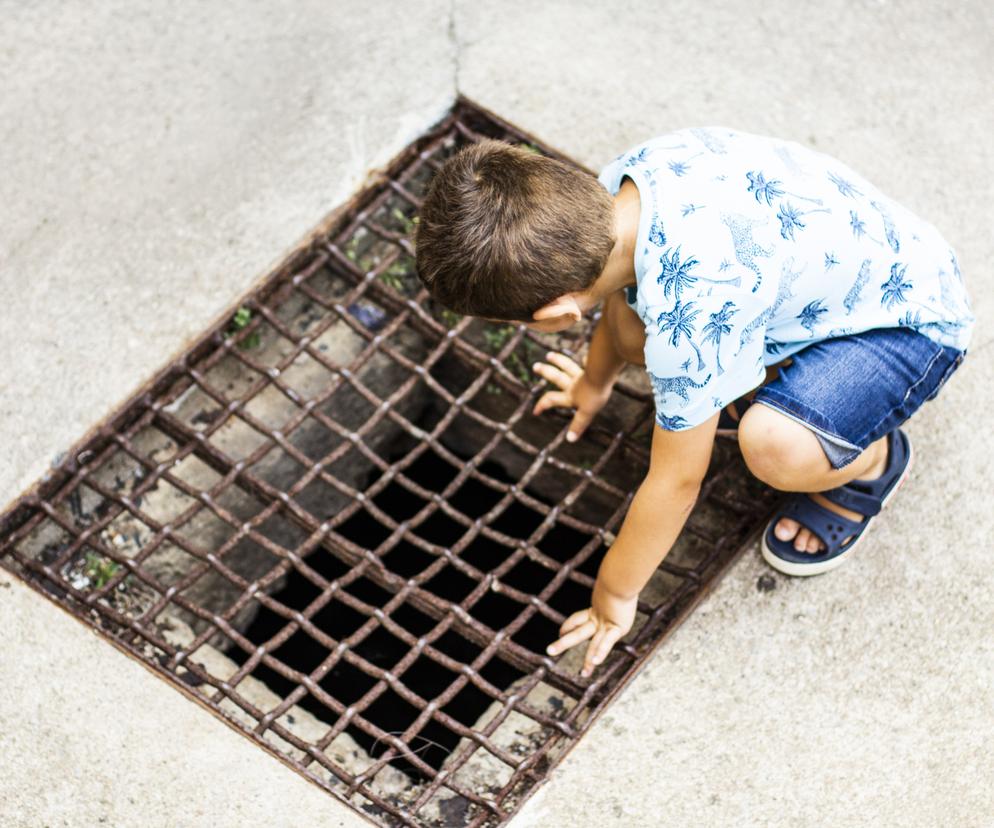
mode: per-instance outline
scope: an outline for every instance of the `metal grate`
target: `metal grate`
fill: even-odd
[[[410,147],[217,325],[80,443],[66,459],[0,518],[0,560],[10,569],[314,782],[385,825],[481,825],[504,822],[739,551],[774,497],[745,472],[733,443],[719,441],[701,499],[678,543],[640,596],[637,625],[590,680],[577,677],[582,647],[553,661],[543,651],[568,613],[588,605],[593,579],[647,465],[652,406],[643,371],[626,371],[609,406],[578,444],[566,444],[564,415],[528,413],[543,386],[530,372],[531,362],[550,347],[579,355],[590,329],[554,338],[456,316],[433,306],[416,282],[409,236],[420,200],[434,171],[457,147],[488,135],[557,154],[462,98],[447,118]]]

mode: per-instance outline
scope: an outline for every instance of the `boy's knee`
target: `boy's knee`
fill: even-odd
[[[741,420],[738,430],[739,446],[747,466],[754,476],[776,489],[791,490],[798,480],[811,474],[813,463],[819,458],[812,456],[812,440],[817,451],[822,452],[814,436],[803,426],[765,405],[755,404],[750,407]]]

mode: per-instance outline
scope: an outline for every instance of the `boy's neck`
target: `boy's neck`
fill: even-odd
[[[587,291],[594,304],[598,303],[614,292],[636,284],[636,278],[634,261],[640,217],[641,206],[637,186],[626,176],[614,199],[615,244],[610,253],[604,269]]]

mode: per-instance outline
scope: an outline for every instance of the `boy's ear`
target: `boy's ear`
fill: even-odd
[[[574,294],[566,294],[553,300],[537,310],[533,314],[533,320],[539,321],[556,318],[564,315],[572,317],[575,322],[579,322],[582,317],[582,312]]]

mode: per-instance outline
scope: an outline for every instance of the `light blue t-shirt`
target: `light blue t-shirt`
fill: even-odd
[[[940,344],[966,350],[974,320],[954,252],[935,227],[914,215],[838,160],[797,143],[717,127],[677,130],[638,145],[605,167],[598,180],[614,195],[627,175],[637,185],[642,205],[635,260],[637,287],[628,289],[627,299],[646,327],[645,363],[654,387],[657,423],[666,430],[680,430],[700,424],[731,401],[763,383],[766,365],[775,364],[814,342],[882,327],[910,326]]]

